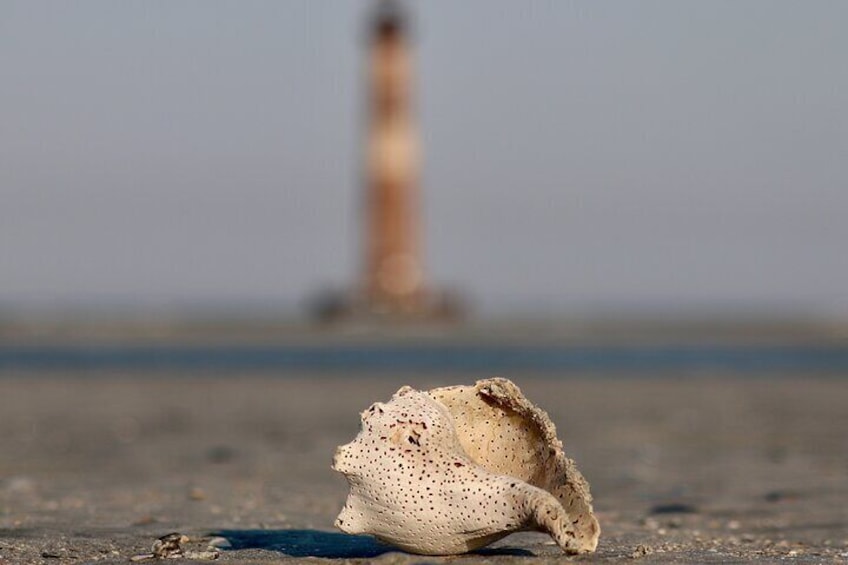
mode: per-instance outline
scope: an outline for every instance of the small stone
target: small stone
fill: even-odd
[[[35,492],[36,488],[36,483],[32,478],[25,476],[12,476],[2,483],[8,492],[14,494],[31,494]]]
[[[222,549],[232,549],[232,544],[229,539],[221,536],[211,538],[208,542],[207,546],[211,548]]]
[[[132,525],[135,526],[144,526],[153,524],[158,521],[154,516],[150,515],[145,515],[136,520]]]
[[[641,544],[639,544],[630,555],[631,559],[637,559],[648,555],[653,553],[653,549],[648,546]]]
[[[213,560],[217,559],[220,555],[220,551],[213,548],[201,551],[188,551],[184,553],[184,557],[188,559],[201,560]]]
[[[682,527],[683,523],[682,519],[678,517],[674,517],[667,521],[666,526],[671,529],[678,529]]]
[[[727,529],[732,530],[738,530],[741,526],[740,522],[736,520],[731,520],[726,525]]]
[[[648,517],[650,518],[643,518],[641,521],[641,525],[646,528],[652,530],[656,530],[660,527],[659,523],[656,519]]]
[[[206,499],[206,493],[202,488],[198,487],[194,487],[189,490],[188,495],[188,499],[196,501],[201,501]]]
[[[183,534],[175,532],[161,537],[155,541],[152,547],[152,553],[158,558],[171,558],[179,556],[183,554],[181,545],[188,542],[189,538]]]

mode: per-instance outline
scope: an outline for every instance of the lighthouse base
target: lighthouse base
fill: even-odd
[[[320,296],[310,304],[310,313],[312,318],[322,323],[331,324],[343,324],[347,323],[388,325],[453,324],[460,322],[465,318],[467,311],[463,301],[457,294],[446,292],[437,292],[418,293],[414,296],[396,297],[371,297],[362,292],[328,292]]]

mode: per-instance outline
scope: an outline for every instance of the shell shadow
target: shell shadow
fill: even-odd
[[[232,550],[251,549],[259,549],[279,552],[292,557],[355,558],[371,558],[395,550],[389,546],[382,544],[373,537],[347,534],[308,529],[265,530],[250,529],[246,530],[223,530],[215,532],[215,535],[223,537],[230,542]]]
[[[257,549],[279,552],[292,557],[351,558],[372,558],[386,553],[400,551],[390,546],[382,543],[370,536],[355,535],[307,529],[264,530],[254,529],[245,530],[219,530],[213,534],[227,539],[231,545],[230,550]],[[480,555],[500,555],[533,556],[532,552],[523,549],[508,547],[484,548],[472,553]]]

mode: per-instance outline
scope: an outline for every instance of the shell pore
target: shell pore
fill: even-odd
[[[351,534],[369,534],[409,552],[433,555],[457,554],[477,549],[518,530],[536,530],[549,533],[563,550],[569,553],[584,553],[596,550],[600,529],[592,509],[589,486],[572,461],[566,457],[549,416],[525,398],[518,387],[506,378],[479,380],[475,385],[445,387],[422,392],[405,385],[386,403],[376,403],[361,414],[361,430],[352,442],[337,448],[332,468],[345,476],[351,489],[335,526]]]

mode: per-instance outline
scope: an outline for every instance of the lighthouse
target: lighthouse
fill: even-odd
[[[364,297],[370,309],[390,313],[412,313],[421,309],[426,298],[418,220],[420,203],[419,186],[420,155],[412,112],[412,73],[406,23],[397,3],[385,1],[379,5],[370,36],[368,80],[368,126],[365,162],[365,232],[363,285]]]
[[[393,0],[379,0],[368,31],[366,85],[367,108],[361,193],[362,215],[361,271],[353,292],[326,297],[316,308],[319,318],[328,321],[344,320],[390,322],[454,321],[460,317],[461,309],[457,300],[426,286],[423,255],[419,175],[421,160],[413,108],[413,82],[408,23],[400,3]]]

